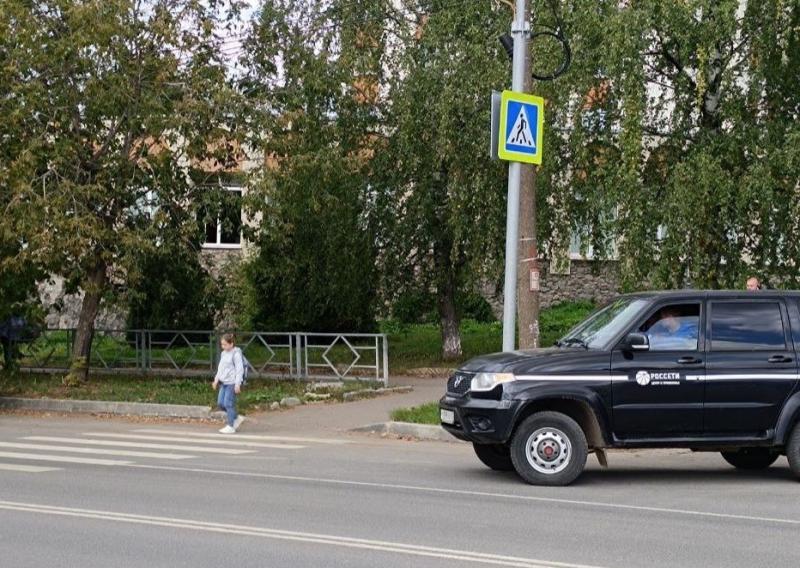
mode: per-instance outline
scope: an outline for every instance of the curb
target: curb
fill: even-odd
[[[346,402],[377,397],[382,395],[396,393],[409,393],[413,391],[413,386],[398,386],[396,387],[386,387],[375,389],[366,389],[343,393],[343,401]]]
[[[217,411],[212,412],[208,406],[196,406],[167,404],[95,401],[52,399],[35,399],[8,397],[0,397],[0,409],[30,410],[73,413],[87,413],[148,416],[178,418],[212,419],[222,414]]]
[[[352,429],[351,432],[372,433],[385,434],[413,438],[417,440],[449,442],[455,443],[461,442],[439,426],[390,421],[390,422],[372,424]]]

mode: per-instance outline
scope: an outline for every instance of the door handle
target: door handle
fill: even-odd
[[[697,364],[702,363],[702,360],[691,356],[687,356],[683,357],[680,357],[677,361],[678,364]]]
[[[782,355],[774,355],[770,357],[769,356],[768,362],[771,363],[787,363],[792,362],[793,359],[791,357]]]

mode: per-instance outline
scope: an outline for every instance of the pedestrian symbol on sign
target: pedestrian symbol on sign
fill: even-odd
[[[527,116],[525,110],[525,106],[520,106],[517,118],[513,125],[507,140],[507,145],[521,146],[533,149],[535,150],[535,143]]]

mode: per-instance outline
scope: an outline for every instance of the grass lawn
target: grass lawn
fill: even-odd
[[[439,327],[435,324],[426,324],[399,326],[395,329],[389,329],[389,361],[392,374],[404,374],[408,369],[430,367],[453,367],[473,357],[484,354],[501,351],[502,341],[502,322],[480,323],[466,319],[461,326],[461,333],[463,356],[457,361],[443,361],[441,355],[442,342]],[[541,346],[546,347],[551,346],[572,327],[583,319],[595,308],[594,304],[587,302],[573,302],[560,304],[540,312]]]
[[[396,409],[391,412],[391,419],[394,421],[415,423],[422,424],[431,424],[440,425],[440,420],[439,407],[437,402],[433,402],[410,408],[402,408]]]
[[[211,379],[158,377],[150,376],[92,375],[87,382],[77,387],[69,388],[61,385],[61,374],[0,373],[0,396],[9,396],[31,398],[47,398],[158,403],[209,406],[215,403],[217,394],[210,386]],[[268,407],[273,402],[279,402],[282,398],[293,396],[302,399],[306,391],[306,383],[298,381],[289,381],[249,379],[237,401],[238,408],[243,411]],[[318,393],[331,392],[333,400],[341,400],[344,392],[376,386],[369,382],[346,383],[344,389],[329,390],[319,389]]]

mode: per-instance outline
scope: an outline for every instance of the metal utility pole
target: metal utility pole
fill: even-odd
[[[515,347],[516,315],[517,259],[519,224],[519,200],[522,164],[512,161],[509,165],[505,268],[503,324],[503,351],[512,351]],[[515,15],[511,30],[513,39],[512,91],[523,92],[525,86],[526,62],[528,51],[528,38],[529,28],[527,20],[527,0],[515,0]]]
[[[538,262],[538,246],[536,228],[536,168],[531,164],[522,164],[519,221],[519,266],[517,288],[519,343],[519,349],[531,349],[539,347],[539,299],[540,277]],[[524,92],[532,92],[531,57],[530,50],[526,48],[526,64]]]

